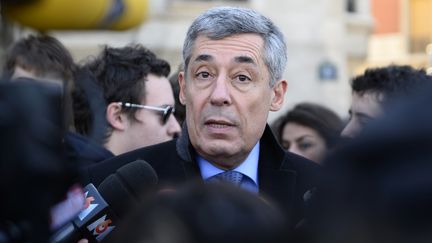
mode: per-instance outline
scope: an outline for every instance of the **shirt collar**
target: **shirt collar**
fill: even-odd
[[[258,185],[258,164],[260,147],[260,143],[258,142],[249,154],[245,161],[244,161],[237,167],[232,170],[242,173],[247,176],[254,181],[255,184]],[[224,172],[224,170],[218,168],[200,156],[198,154],[197,159],[198,163],[201,173],[201,175],[204,180],[217,174]]]

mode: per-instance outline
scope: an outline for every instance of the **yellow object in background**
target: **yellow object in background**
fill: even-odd
[[[131,28],[141,24],[148,15],[148,0],[38,0],[23,4],[14,4],[2,6],[4,14],[9,18],[22,24],[41,31],[51,30],[82,29],[102,29],[123,30]]]

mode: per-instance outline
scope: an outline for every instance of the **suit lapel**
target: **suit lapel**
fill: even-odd
[[[198,164],[194,161],[183,161],[183,167],[186,180],[195,179],[202,179],[200,171]]]
[[[260,194],[264,196],[264,198],[268,198],[278,204],[280,208],[286,209],[290,208],[294,205],[294,201],[296,179],[296,175],[294,171],[286,170],[279,170],[270,168],[262,167],[259,171],[259,188]],[[292,213],[288,209],[287,213]],[[264,161],[260,161],[261,164]]]
[[[195,179],[202,179],[199,167],[196,161],[196,153],[191,144],[190,143],[187,128],[186,121],[183,125],[182,130],[182,134],[176,143],[176,150],[179,157],[180,157],[183,170],[186,180]]]
[[[260,152],[258,169],[259,187],[260,195],[264,196],[264,198],[268,198],[278,205],[281,208],[287,212],[288,216],[292,214],[291,210],[295,203],[294,203],[296,183],[296,172],[289,169],[284,169],[285,157],[286,153],[280,146],[275,139],[268,126],[267,126],[260,143]]]

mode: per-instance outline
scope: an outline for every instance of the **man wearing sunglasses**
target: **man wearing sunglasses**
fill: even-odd
[[[157,58],[154,53],[140,45],[131,45],[121,48],[105,47],[96,59],[90,61],[83,66],[92,73],[97,86],[101,88],[106,106],[106,119],[107,123],[106,134],[103,144],[105,148],[115,155],[121,154],[139,148],[171,140],[181,132],[180,126],[173,115],[174,111],[174,100],[172,88],[168,78],[170,67],[166,61]],[[92,115],[88,106],[79,91],[74,92],[75,124],[78,132],[85,135],[91,131]]]

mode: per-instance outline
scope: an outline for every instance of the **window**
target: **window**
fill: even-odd
[[[432,10],[432,0],[411,0],[410,3],[409,22],[410,20],[409,26],[410,34],[409,32],[410,46],[410,51],[413,53],[424,53],[427,45],[432,42],[432,26],[430,23],[430,19],[429,17]]]
[[[357,11],[356,0],[346,0],[346,8],[347,12],[352,13],[358,12]]]

